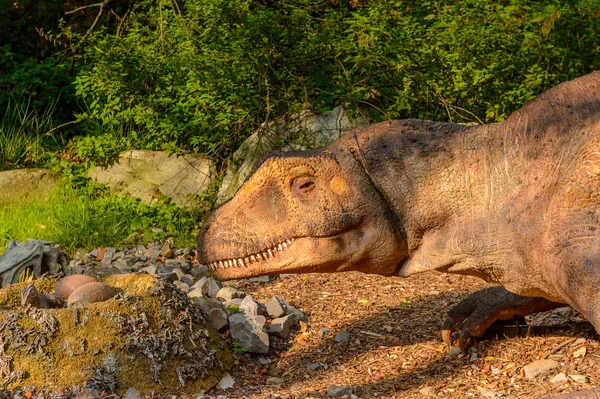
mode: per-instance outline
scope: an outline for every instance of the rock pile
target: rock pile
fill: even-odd
[[[271,298],[263,305],[253,298],[229,285],[225,285],[209,276],[207,268],[196,262],[196,252],[187,248],[176,249],[167,243],[155,242],[146,246],[141,245],[134,248],[118,250],[114,248],[96,249],[88,253],[77,253],[69,264],[68,273],[105,274],[121,274],[135,272],[143,272],[159,277],[167,278],[197,304],[217,331],[222,332],[229,328],[232,338],[241,351],[264,354],[269,351],[269,335],[286,339],[294,325],[305,317],[303,313],[289,304],[286,300],[277,295]]]

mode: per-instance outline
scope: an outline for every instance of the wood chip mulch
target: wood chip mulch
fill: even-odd
[[[263,303],[277,293],[308,315],[308,319],[286,340],[271,339],[274,350],[268,354],[269,365],[262,365],[258,355],[241,354],[231,373],[237,383],[233,390],[211,392],[233,398],[326,398],[329,385],[344,385],[353,387],[353,393],[360,398],[483,398],[487,397],[534,398],[590,388],[600,383],[600,349],[597,337],[589,324],[583,323],[577,314],[536,316],[529,321],[535,323],[537,318],[544,324],[553,319],[556,325],[536,335],[511,337],[497,336],[475,342],[466,355],[452,356],[441,340],[440,329],[447,311],[470,293],[485,287],[486,283],[476,278],[435,273],[426,273],[406,279],[375,276],[357,273],[297,275],[264,283],[240,282],[237,286]],[[536,360],[545,358],[559,361],[559,368],[532,382],[526,378],[522,367]],[[549,380],[559,372],[584,376],[588,382],[570,381],[552,384]],[[346,342],[336,343],[333,338],[340,331],[349,331],[350,337]],[[306,366],[312,363],[321,363],[314,372]],[[320,337],[322,327],[331,330],[324,338]]]

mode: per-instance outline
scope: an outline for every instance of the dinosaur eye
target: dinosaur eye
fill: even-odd
[[[292,184],[292,191],[297,195],[306,195],[313,191],[316,186],[316,182],[314,177],[310,176],[302,176],[295,179]]]

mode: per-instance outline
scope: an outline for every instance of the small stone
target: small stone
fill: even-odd
[[[228,301],[222,302],[223,306],[227,311],[229,313],[235,313],[240,312],[240,308],[242,301],[242,299],[238,298],[233,299]]]
[[[155,265],[148,265],[150,266],[143,267],[138,271],[143,272],[152,275],[156,275],[157,271],[157,266]]]
[[[228,317],[227,313],[224,309],[220,308],[214,308],[209,311],[209,318],[214,328],[219,332],[224,331],[228,326]]]
[[[534,379],[538,376],[548,373],[550,371],[559,367],[559,363],[553,360],[547,359],[542,360],[538,360],[531,363],[523,367],[525,373],[525,377],[529,379]]]
[[[575,374],[571,374],[567,376],[576,382],[581,383],[587,383],[589,382],[588,378],[583,375]]]
[[[258,277],[254,277],[249,279],[250,283],[251,282],[268,283],[270,280],[269,276],[260,276]]]
[[[455,356],[463,355],[462,354],[462,349],[461,351],[460,347],[452,346],[449,350],[450,355]]]
[[[290,314],[294,316],[296,320],[304,320],[305,318],[305,314],[301,311],[294,307],[288,304],[287,303],[287,307],[286,314]]]
[[[271,324],[267,328],[267,334],[274,335],[280,338],[284,339],[289,336],[290,330],[294,323],[295,319],[293,315],[286,315],[286,316],[272,320]]]
[[[204,295],[204,294],[201,289],[190,287],[192,288],[187,294],[188,297],[192,298],[199,297],[203,297]]]
[[[229,373],[227,373],[219,382],[217,385],[218,388],[222,390],[226,390],[234,387],[235,381]]]
[[[168,276],[167,278],[171,281],[174,282],[174,281],[178,281],[184,276],[184,272],[180,269],[178,268],[174,268]]]
[[[176,281],[172,283],[183,292],[186,293],[188,293],[190,289],[190,288],[187,284],[180,281]]]
[[[353,393],[352,387],[348,386],[336,386],[332,385],[327,387],[327,396],[337,398],[339,398],[345,395],[351,396]]]
[[[314,371],[324,366],[323,365],[322,363],[315,362],[317,363],[310,363],[306,366],[309,370]]]
[[[170,247],[168,243],[164,243],[161,248],[160,252],[163,257],[166,258],[173,258],[174,256],[173,252]]]
[[[194,280],[193,276],[189,274],[186,274],[180,278],[180,281],[189,285],[190,287],[194,285]]]
[[[94,399],[98,398],[98,396],[91,392],[83,391],[85,392],[80,392],[76,395],[76,399]]]
[[[264,316],[259,316],[249,317],[242,313],[234,313],[229,316],[230,332],[232,339],[240,343],[243,348],[247,348],[249,352],[264,354],[268,353],[269,347],[269,338],[264,329],[263,330],[266,320]]]
[[[583,344],[586,343],[587,340],[584,338],[579,338],[569,346],[578,346]]]
[[[268,384],[280,385],[284,383],[284,381],[282,378],[276,377],[270,377],[266,379]]]
[[[340,343],[345,342],[349,340],[350,336],[349,332],[345,331],[341,331],[335,335],[334,340],[335,342]]]
[[[434,387],[429,387],[431,386],[427,387],[421,388],[419,392],[423,395],[427,397],[435,397],[436,395],[436,391]]]
[[[329,334],[331,330],[329,328],[325,327],[321,327],[319,330],[318,335],[319,339],[321,340],[325,339],[328,334]]]
[[[268,366],[270,363],[269,359],[265,357],[262,356],[258,358],[259,363],[264,366]]]
[[[129,388],[126,393],[123,399],[142,399],[142,397],[139,391],[138,391],[134,388]]]
[[[216,298],[222,300],[223,302],[238,298],[244,298],[246,294],[240,291],[239,291],[232,287],[228,286],[223,286],[219,291],[216,296]]]
[[[266,312],[264,306],[258,302],[251,296],[245,296],[240,305],[240,310],[248,315],[256,316],[257,315],[265,315]]]
[[[276,318],[280,317],[286,314],[287,306],[287,302],[283,298],[278,295],[275,295],[269,299],[266,303],[267,312],[270,317]]]
[[[197,279],[201,277],[209,277],[210,275],[208,268],[204,265],[199,265],[191,269],[191,273],[194,278]]]
[[[562,383],[568,381],[568,377],[565,373],[561,372],[556,375],[551,379],[550,378],[550,382],[554,384],[558,383]]]
[[[207,290],[206,295],[212,298],[216,298],[218,293],[222,287],[222,283],[218,281],[211,277],[209,277],[208,280],[208,286]]]
[[[490,398],[495,398],[505,396],[505,394],[500,392],[483,387],[477,387],[477,388],[482,396]]]
[[[476,361],[478,358],[478,354],[475,352],[473,352],[470,356],[469,361],[472,362]]]

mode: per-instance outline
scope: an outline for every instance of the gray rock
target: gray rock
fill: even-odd
[[[212,298],[216,298],[222,286],[221,282],[211,277],[208,277],[208,286],[207,290],[206,295]]]
[[[343,331],[339,332],[335,335],[334,340],[335,342],[339,343],[348,341],[350,337],[350,334],[346,331]]]
[[[171,281],[178,281],[184,276],[184,272],[180,269],[178,268],[174,268],[170,273],[167,278]]]
[[[196,265],[198,266],[192,268],[191,271],[192,276],[196,279],[200,278],[201,277],[206,277],[210,276],[208,269],[205,265]]]
[[[309,370],[314,371],[318,369],[323,367],[323,364],[321,363],[315,362],[317,363],[310,363],[306,366]]]
[[[143,267],[138,271],[143,272],[144,272],[151,275],[156,275],[157,273],[157,266],[155,265],[148,265],[150,266]]]
[[[194,285],[194,279],[191,275],[187,274],[186,274],[180,278],[180,281],[189,285],[190,287]]]
[[[214,168],[211,161],[199,155],[186,154],[181,156],[168,154],[164,152],[137,150],[132,150],[120,154],[118,162],[107,168],[96,167],[90,171],[89,177],[96,181],[107,185],[117,190],[138,198],[147,203],[151,203],[157,190],[161,193],[172,198],[173,202],[180,207],[193,207],[198,205],[196,197],[208,187],[214,174]]]
[[[286,315],[286,316],[274,319],[267,328],[267,333],[284,339],[289,336],[290,330],[294,323],[295,319],[293,315]]]
[[[265,315],[266,310],[264,306],[258,302],[251,296],[246,296],[242,301],[239,306],[240,306],[240,310],[250,316]]]
[[[325,339],[330,332],[331,331],[329,328],[325,327],[321,327],[319,330],[318,335],[319,339],[321,340]]]
[[[56,186],[60,178],[60,174],[54,172],[48,169],[16,169],[0,172],[0,202],[8,201],[15,201],[26,198],[31,195],[36,196],[40,195],[44,198],[47,198]]]
[[[138,391],[134,388],[129,388],[126,392],[125,397],[124,395],[123,399],[142,399],[142,397],[139,391]]]
[[[276,385],[280,385],[284,383],[284,381],[282,378],[276,377],[271,377],[267,378],[267,383],[270,384]]]
[[[551,379],[550,378],[550,382],[554,384],[559,383],[563,383],[568,381],[569,379],[569,378],[565,373],[561,372],[556,375]]]
[[[236,313],[241,311],[241,309],[240,308],[243,300],[240,298],[235,298],[233,299],[228,301],[222,302],[223,307],[227,310],[228,313]]]
[[[287,301],[278,295],[275,295],[266,302],[266,306],[268,315],[274,318],[279,318],[286,314],[287,308]]]
[[[176,281],[172,283],[183,292],[187,294],[189,292],[190,288],[187,284],[180,281]]]
[[[234,387],[235,381],[229,373],[227,373],[219,382],[217,385],[218,389],[225,390],[230,389]]]
[[[264,330],[264,327],[266,320],[264,316],[249,317],[243,313],[235,313],[229,316],[230,333],[233,340],[239,342],[243,348],[247,348],[249,352],[265,354],[268,353],[269,347],[269,338],[267,334]]]
[[[305,315],[303,312],[292,306],[288,303],[287,305],[286,314],[294,316],[296,320],[305,320]]]
[[[347,395],[349,396],[353,394],[353,390],[352,387],[348,386],[336,386],[332,385],[327,387],[327,395],[330,397],[338,398]]]
[[[219,291],[216,296],[216,298],[221,300],[224,301],[229,301],[233,299],[240,298],[244,298],[246,294],[241,291],[239,291],[232,287],[228,286],[223,286]]]
[[[549,359],[542,360],[537,360],[523,367],[525,373],[525,377],[529,379],[534,379],[539,376],[546,374],[552,370],[559,367],[559,363],[553,360]]]
[[[216,308],[211,309],[209,313],[209,319],[212,325],[217,331],[221,332],[225,330],[229,325],[228,320],[228,315],[226,311],[222,308],[218,308],[214,307]]]
[[[192,286],[191,288],[190,286],[190,290],[187,294],[190,298],[201,297],[205,296],[202,290],[198,288],[194,288],[194,286]]]

